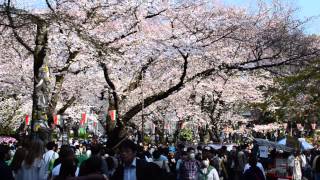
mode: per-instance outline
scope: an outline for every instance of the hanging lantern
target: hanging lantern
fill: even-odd
[[[61,123],[61,115],[54,115],[54,124],[56,125],[60,125]]]
[[[115,121],[117,117],[116,114],[116,110],[109,110],[108,114],[109,114],[111,121]]]
[[[29,115],[26,115],[25,118],[25,122],[26,126],[30,125]]]
[[[80,125],[84,125],[86,123],[86,119],[87,119],[86,113],[82,113],[82,117],[80,123]]]

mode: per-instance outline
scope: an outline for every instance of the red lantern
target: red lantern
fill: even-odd
[[[25,123],[27,126],[30,125],[29,115],[26,115],[25,118]]]

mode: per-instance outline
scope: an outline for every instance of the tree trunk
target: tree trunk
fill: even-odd
[[[34,52],[34,68],[33,66],[34,72],[34,86],[32,98],[33,98],[32,117],[31,128],[32,126],[32,138],[39,138],[46,142],[50,140],[49,133],[49,127],[47,122],[48,118],[47,115],[48,101],[50,92],[49,87],[50,82],[49,75],[49,69],[47,65],[47,59],[46,61],[47,56],[48,46],[48,25],[43,22],[39,22],[37,25],[36,44]]]

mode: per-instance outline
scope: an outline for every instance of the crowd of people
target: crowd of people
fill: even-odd
[[[288,171],[293,180],[311,179],[320,180],[320,159],[317,151],[301,153],[297,151],[293,153],[280,153],[275,150],[271,151],[269,158],[258,158],[259,154],[255,146],[241,145],[228,150],[226,145],[219,149],[215,149],[210,146],[188,146],[171,144],[161,145],[137,144],[130,140],[125,140],[115,149],[108,149],[105,145],[101,144],[97,141],[93,141],[89,143],[80,143],[77,141],[64,145],[59,145],[54,142],[50,142],[45,145],[41,140],[32,140],[31,142],[22,144],[16,144],[12,143],[0,145],[0,179],[9,180],[45,180],[49,179],[56,180],[60,180],[64,179],[71,180],[107,179],[114,180],[217,180],[266,180],[267,178],[265,170],[269,169],[274,163],[276,157],[283,156],[288,159]]]

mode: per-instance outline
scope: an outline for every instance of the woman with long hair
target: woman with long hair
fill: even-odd
[[[44,143],[40,140],[37,139],[32,141],[29,148],[28,147],[28,152],[22,163],[21,170],[19,171],[18,172],[16,176],[16,180],[47,180],[48,176],[48,168],[43,158],[43,154],[45,153]]]
[[[23,162],[26,156],[27,152],[28,151],[24,148],[22,147],[17,149],[10,166],[11,170],[12,168],[13,174],[15,177],[18,173],[18,172],[21,168]]]
[[[78,176],[79,172],[79,168],[77,168],[77,162],[75,158],[75,154],[71,147],[64,147],[63,152],[61,152],[61,160],[59,164],[53,168],[52,173],[52,179],[56,180],[65,179],[69,177],[73,177]]]

